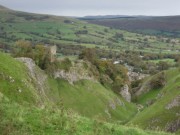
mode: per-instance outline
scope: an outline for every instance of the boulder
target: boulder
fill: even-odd
[[[126,101],[131,102],[131,95],[129,91],[129,87],[126,83],[121,89],[120,94]]]

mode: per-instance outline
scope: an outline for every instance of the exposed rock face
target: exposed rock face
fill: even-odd
[[[150,75],[140,73],[136,73],[136,72],[129,71],[128,73],[129,81],[133,82],[132,81],[140,80]]]
[[[80,61],[78,62],[71,67],[70,67],[69,71],[66,71],[62,69],[57,70],[59,71],[54,72],[54,78],[59,78],[67,80],[70,84],[72,84],[77,81],[82,80],[89,80],[96,81],[96,80],[90,72],[89,69],[85,69],[83,66],[83,63]]]
[[[106,109],[105,110],[106,115],[107,114],[109,118],[111,118],[111,114],[109,112],[111,109],[114,110],[119,106],[124,107],[125,107],[125,106],[124,102],[119,99],[120,98],[116,98],[108,101],[108,105]]]
[[[134,67],[130,66],[126,64],[125,65],[128,70],[128,73],[127,74],[130,82],[143,79],[144,78],[150,75],[147,74],[145,74],[134,72],[133,71]]]
[[[125,84],[122,88],[120,92],[121,95],[126,101],[131,102],[131,95],[129,91],[129,88],[127,84]]]
[[[46,84],[47,75],[45,74],[44,73],[44,72],[37,67],[34,61],[30,58],[20,57],[22,58],[16,58],[16,60],[23,62],[27,67],[29,71],[29,75],[31,76],[32,80],[36,87],[39,93],[40,94],[44,96],[40,96],[44,98],[46,97],[45,90],[48,88]],[[23,90],[19,90],[20,93]],[[42,100],[44,100],[43,98]]]
[[[166,129],[166,131],[174,133],[172,132],[174,132],[178,131],[180,128],[180,118],[175,121],[171,123],[167,124]]]
[[[16,58],[16,60],[18,60],[22,62],[26,65],[29,70],[29,72],[31,76],[31,77],[35,78],[35,74],[34,70],[36,65],[35,64],[33,60],[30,58],[22,57],[20,58]]]
[[[176,107],[180,107],[180,96],[178,96],[170,102],[165,108],[169,110],[170,109]]]

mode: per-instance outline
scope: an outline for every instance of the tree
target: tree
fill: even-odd
[[[108,33],[108,29],[106,27],[104,30],[105,33]]]
[[[36,64],[42,69],[46,69],[48,64],[50,63],[50,52],[49,48],[48,48],[43,45],[36,45],[35,48],[34,52],[35,56],[35,58],[34,59]]]
[[[116,33],[114,36],[114,37],[116,40],[121,39],[123,39],[124,35],[121,33]]]
[[[165,73],[163,72],[160,73],[156,76],[153,78],[152,79],[150,82],[150,85],[152,89],[156,89],[164,87],[166,83]]]
[[[70,71],[69,70],[72,65],[71,60],[70,59],[66,57],[67,58],[65,58],[58,63],[58,68],[63,69],[66,71]]]
[[[16,57],[26,57],[33,58],[33,53],[32,46],[31,42],[23,40],[20,40],[16,42],[13,50],[13,55]]]
[[[160,61],[157,65],[158,65],[158,69],[161,70],[167,70],[169,68],[169,64],[168,63],[164,61]]]
[[[95,63],[95,62],[97,58],[96,50],[93,48],[87,48],[83,50],[81,54],[79,54],[79,58],[82,59],[84,59],[90,61],[91,63]]]

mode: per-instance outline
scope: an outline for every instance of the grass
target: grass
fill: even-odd
[[[161,50],[161,53],[166,53],[177,54],[180,47],[178,42],[174,47],[169,45],[165,42],[161,41],[158,37],[152,38],[149,36],[133,33],[122,30],[118,30],[98,25],[91,24],[86,22],[70,18],[51,16],[38,15],[38,14],[23,13],[23,16],[18,14],[22,14],[22,12],[18,12],[9,10],[0,10],[0,19],[1,23],[0,24],[2,28],[2,33],[3,33],[0,37],[1,43],[8,45],[13,45],[15,41],[22,39],[34,41],[32,42],[37,43],[54,44],[67,45],[65,46],[72,45],[76,45],[76,47],[81,46],[91,48],[98,47],[102,49],[110,50],[114,50],[119,52],[123,50],[126,50],[128,45],[128,49],[138,51],[159,53]],[[116,33],[123,33],[124,41],[119,39],[115,39],[114,37]],[[87,30],[89,32],[85,34],[76,34],[77,31]],[[27,20],[27,16],[33,17],[34,19]],[[148,42],[146,43],[143,40],[148,37]],[[65,20],[70,20],[70,23],[65,23]],[[46,19],[38,19],[41,17],[46,17]],[[106,28],[109,32],[104,32]],[[147,44],[150,46],[145,46]],[[10,13],[7,15],[6,13]]]
[[[162,130],[166,130],[167,124],[169,123],[173,124],[174,121],[178,119],[178,116],[175,114],[179,112],[179,107],[173,107],[170,109],[166,109],[166,106],[170,103],[179,95],[180,95],[180,91],[178,90],[180,85],[180,70],[178,69],[171,69],[173,70],[168,70],[166,73],[167,82],[166,86],[159,91],[160,96],[157,99],[152,105],[147,108],[146,108],[141,112],[136,115],[129,123],[130,124],[139,125],[139,127],[146,128],[157,129]],[[157,93],[153,90],[152,89],[153,92],[146,93],[143,98],[140,95],[139,102],[143,104],[148,98],[152,98],[157,97]],[[144,99],[147,98],[146,100]]]
[[[58,80],[54,81],[55,80],[50,80],[50,83],[57,92],[58,90],[59,96],[63,101],[65,108],[68,109],[68,108],[73,110],[80,114],[80,115],[92,118],[96,117],[100,119],[110,121],[114,120],[113,121],[118,119],[121,122],[125,122],[135,115],[136,111],[136,109],[135,105],[128,103],[121,98],[116,95],[110,90],[105,89],[102,85],[96,82],[89,81],[87,80],[83,80],[78,82],[73,85],[71,85],[67,82],[62,80]],[[116,107],[117,108],[113,109],[109,105],[111,101]],[[109,114],[112,116],[110,118],[106,112],[105,114],[105,110],[109,110]],[[124,103],[124,107],[122,104],[122,106],[118,104],[118,101]]]
[[[151,90],[148,92],[139,96],[137,102],[138,104],[147,105],[148,102],[155,100],[155,99],[161,91],[158,89],[155,89]]]
[[[49,84],[50,89],[45,89],[45,94],[40,94],[35,86],[34,82],[28,73],[27,69],[23,63],[19,62],[8,55],[0,52],[0,102],[0,133],[4,134],[17,135],[32,134],[36,135],[42,134],[53,135],[57,134],[66,135],[74,135],[72,134],[82,135],[86,134],[93,135],[122,135],[133,135],[169,135],[166,133],[160,132],[146,131],[133,127],[127,127],[118,124],[123,122],[125,122],[131,118],[136,112],[136,108],[133,104],[125,102],[124,100],[116,95],[111,91],[105,88],[99,83],[86,80],[80,81],[71,86],[67,81],[61,80],[56,80],[52,78],[48,78],[47,84]],[[118,98],[124,103],[124,107],[116,104],[116,109],[112,109],[108,108],[108,104],[109,105],[108,101],[117,99]],[[107,107],[110,111],[108,112],[111,114],[112,120],[108,121],[113,123],[107,123],[108,119],[104,120],[109,116],[103,112]],[[22,87],[22,92],[17,91],[16,87]],[[45,98],[44,96],[46,96],[47,101],[43,102],[40,100]],[[9,79],[10,75],[14,79],[14,83]],[[122,120],[119,122],[113,120]],[[42,72],[39,69],[38,72]],[[20,81],[22,80],[26,82]]]
[[[109,121],[113,121],[117,119],[122,122],[125,122],[135,115],[136,111],[136,106],[125,101],[110,90],[108,90],[100,84],[101,83],[85,80],[80,81],[71,86],[67,81],[61,80],[56,80],[49,77],[48,82],[45,82],[47,86],[43,86],[45,93],[44,95],[39,88],[40,87],[37,82],[39,80],[34,80],[30,75],[28,70],[23,63],[19,62],[6,54],[0,52],[0,92],[2,93],[10,99],[20,104],[27,104],[25,103],[40,105],[45,102],[49,102],[48,99],[53,103],[58,104],[62,99],[66,109],[70,108],[78,113],[82,115],[90,118],[99,117],[99,119],[103,119]],[[40,75],[41,77],[45,76],[43,72],[37,69],[36,68],[35,74]],[[110,104],[114,105],[117,108],[113,109],[110,106]],[[105,109],[109,111],[110,117],[105,111]],[[119,105],[119,102],[123,102],[124,106]]]
[[[121,125],[103,122],[82,117],[72,112],[64,111],[60,110],[54,106],[48,106],[44,109],[37,108],[35,107],[23,106],[19,105],[12,101],[10,101],[5,97],[1,97],[0,100],[0,115],[1,113],[0,121],[1,119],[0,128],[0,132],[3,134],[18,135],[22,135],[26,134],[28,135],[32,134],[37,135],[41,134],[48,135],[85,135],[83,134],[92,135],[170,135],[167,133],[150,131],[146,131],[133,127],[126,127]]]
[[[15,60],[11,57],[10,56],[0,52],[0,92],[1,92],[6,96],[11,99],[15,101],[15,102],[22,103],[26,102],[34,104],[39,100],[34,97],[38,97],[37,96],[34,90],[34,83],[33,85],[31,81],[30,83],[31,78],[29,76],[26,68],[24,64]],[[22,102],[23,101],[25,102]]]
[[[171,59],[167,58],[168,59],[160,59],[154,60],[150,60],[147,62],[152,62],[157,64],[158,63],[161,61],[166,62],[172,65],[175,65],[177,63],[173,60],[175,59]]]

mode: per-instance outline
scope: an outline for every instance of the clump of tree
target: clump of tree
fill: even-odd
[[[126,83],[128,83],[127,69],[122,65],[115,65],[112,60],[101,60],[98,56],[98,51],[95,49],[88,48],[84,50],[83,50],[81,54],[79,56],[80,59],[83,59],[89,61],[98,72],[98,78],[102,85],[103,84],[104,86],[111,87],[115,92],[119,92],[120,88]]]
[[[125,38],[123,37],[125,36],[121,33],[117,33],[117,31],[114,36],[114,37],[116,40],[121,39]]]
[[[64,20],[64,23],[69,24],[73,22],[70,20]]]
[[[16,42],[14,47],[12,51],[14,57],[26,57],[33,58],[33,52],[32,54],[33,49],[32,51],[32,46],[31,42],[22,40],[20,40]]]
[[[31,42],[22,40],[16,42],[14,47],[12,51],[12,55],[15,57],[25,57],[32,58],[39,67],[44,70],[45,69],[47,69],[49,65],[51,65],[50,59],[51,59],[50,49],[49,48],[45,46],[40,44],[38,45],[33,46]]]
[[[108,33],[109,32],[107,28],[105,28],[104,31],[106,33]]]
[[[169,69],[170,65],[166,62],[165,61],[161,61],[157,64],[159,71],[160,69],[160,71]]]
[[[70,71],[69,70],[72,65],[71,60],[69,58],[65,58],[59,62],[58,67],[58,68],[63,69],[66,71]]]
[[[156,75],[158,76],[155,76],[155,77],[151,79],[150,84],[151,88],[154,89],[158,89],[164,87],[166,84],[166,80],[165,73],[163,72],[160,73]]]
[[[36,45],[33,51],[34,51],[34,58],[35,62],[39,67],[43,69],[47,69],[51,62],[51,58],[50,49],[46,47],[45,46],[40,44],[41,45]]]
[[[78,30],[80,31],[75,32],[75,34],[88,34],[88,30]]]
[[[98,58],[97,54],[97,50],[93,48],[87,48],[83,50],[79,55],[79,59],[82,59],[87,60],[93,64],[95,64]]]

